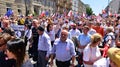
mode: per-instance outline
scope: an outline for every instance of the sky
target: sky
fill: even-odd
[[[95,13],[97,15],[102,12],[103,8],[104,10],[107,5],[108,5],[109,1],[112,1],[110,0],[80,0],[85,4],[89,4],[93,11],[93,13]]]

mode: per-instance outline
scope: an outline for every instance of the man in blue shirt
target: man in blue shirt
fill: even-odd
[[[91,38],[89,34],[88,35],[89,27],[88,26],[84,26],[82,30],[83,30],[83,33],[82,34],[78,36],[77,40],[78,46],[77,45],[78,55],[78,65],[82,65],[83,63],[83,57],[82,59],[83,55],[83,51],[86,46],[91,42]]]
[[[68,39],[68,31],[64,30],[62,30],[61,33],[61,37],[55,40],[54,44],[52,49],[51,60],[50,64],[52,65],[53,63],[54,55],[56,59],[56,63],[57,67],[67,67],[71,66],[74,67],[75,55],[76,55],[75,50],[74,44],[73,44],[72,40]],[[72,64],[70,64],[70,62],[72,59]]]

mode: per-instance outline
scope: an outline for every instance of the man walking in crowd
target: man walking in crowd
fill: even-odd
[[[88,34],[89,28],[88,26],[84,26],[83,29],[83,34],[79,35],[77,41],[78,39],[78,57],[79,55],[78,64],[81,65],[82,65],[83,59],[83,52],[84,48],[88,45],[87,44],[91,42],[90,35]]]
[[[32,41],[29,49],[29,53],[30,57],[33,57],[33,60],[36,61],[37,61],[38,52],[37,51],[38,45],[38,41],[39,35],[37,31],[37,26],[38,28],[39,24],[38,20],[34,19],[33,18],[32,27]]]
[[[51,62],[50,62],[52,66],[53,62],[54,56],[56,57],[56,63],[57,67],[67,67],[71,66],[74,67],[75,57],[76,53],[75,52],[75,48],[73,42],[69,39],[68,38],[68,31],[64,30],[62,30],[61,33],[61,37],[60,38],[55,40],[52,51],[51,58]],[[70,64],[70,62],[72,59],[72,64]]]
[[[81,34],[80,31],[75,27],[77,27],[75,23],[72,25],[72,29],[69,30],[69,38],[72,39],[73,37],[77,37]]]
[[[51,46],[51,42],[50,38],[46,32],[45,31],[43,27],[41,26],[39,26],[37,30],[38,34],[39,34],[38,45],[38,62],[37,67],[46,67],[47,63],[49,59],[49,57],[52,47]]]

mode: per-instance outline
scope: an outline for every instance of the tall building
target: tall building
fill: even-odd
[[[57,8],[56,12],[57,10],[57,12],[62,13],[67,12],[68,13],[72,8],[71,9],[72,4],[71,0],[57,0],[56,4]]]
[[[105,8],[107,12],[112,12],[110,13],[116,14],[114,13],[120,14],[120,0],[114,0],[110,1],[111,2],[107,1],[109,2],[107,7]]]
[[[23,14],[26,15],[24,14],[35,13],[37,15],[38,15],[44,11],[44,12],[48,12],[48,15],[52,14],[53,13],[54,13],[57,8],[56,7],[56,0],[0,0],[0,9],[1,7],[0,11],[0,15],[4,15],[7,11],[7,10],[11,9],[15,12],[13,13],[17,15],[19,14]]]
[[[0,0],[0,9],[1,7],[0,11],[0,15],[4,15],[7,11],[7,10],[12,9],[15,15],[24,14],[22,15],[27,15],[31,13],[33,14],[34,13],[35,15],[39,15],[43,12],[45,12],[48,16],[56,12],[61,13],[66,13],[64,12],[68,13],[71,9],[72,10],[75,12],[83,12],[85,11],[85,7],[83,3],[79,0]]]
[[[75,12],[73,13],[78,12],[79,5],[77,4],[79,4],[79,0],[72,0],[72,11]]]
[[[82,12],[86,13],[86,4],[85,4],[80,0],[71,0],[72,2],[72,9],[73,13],[79,12],[77,13],[81,14],[84,13]]]
[[[31,7],[31,11],[37,14],[38,15],[42,13],[43,12],[48,12],[48,15],[53,14],[55,12],[56,8],[56,0],[33,0],[31,4],[32,6]]]
[[[79,0],[78,5],[78,13],[83,14],[81,13],[86,13],[86,4],[85,4],[80,0]]]

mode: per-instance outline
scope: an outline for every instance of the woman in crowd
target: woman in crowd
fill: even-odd
[[[25,44],[27,47],[27,43],[30,42],[32,35],[31,25],[30,24],[26,24],[25,27],[25,31],[24,38]]]
[[[100,43],[102,39],[102,36],[100,34],[96,33],[97,34],[93,34],[91,37],[91,43],[88,44],[85,48],[83,52],[83,58],[84,66],[87,67],[93,67],[93,64],[98,60],[101,58],[101,54],[99,49],[98,46]]]
[[[25,50],[25,44],[23,40],[21,39],[16,39],[18,38],[14,39],[13,39],[7,42],[7,47],[6,52],[5,52],[8,57],[8,59],[12,59],[16,60],[16,62],[15,67],[33,67],[32,63],[31,63],[29,59],[28,61],[28,58],[25,52],[26,48]]]
[[[0,34],[0,67],[13,67],[14,65],[14,60],[10,59],[12,60],[7,60],[6,57],[7,57],[4,52],[5,52],[6,48],[6,44],[8,40],[9,41],[11,39],[11,35],[7,33],[2,33],[4,34]]]
[[[49,36],[51,40],[51,44],[53,47],[53,45],[55,38],[55,31],[53,27],[53,26],[52,22],[51,24],[48,24],[47,27],[47,33]]]
[[[115,43],[115,35],[112,27],[107,27],[105,33],[106,33],[103,39],[103,46],[109,45],[107,46],[111,47],[115,47],[116,46]]]

